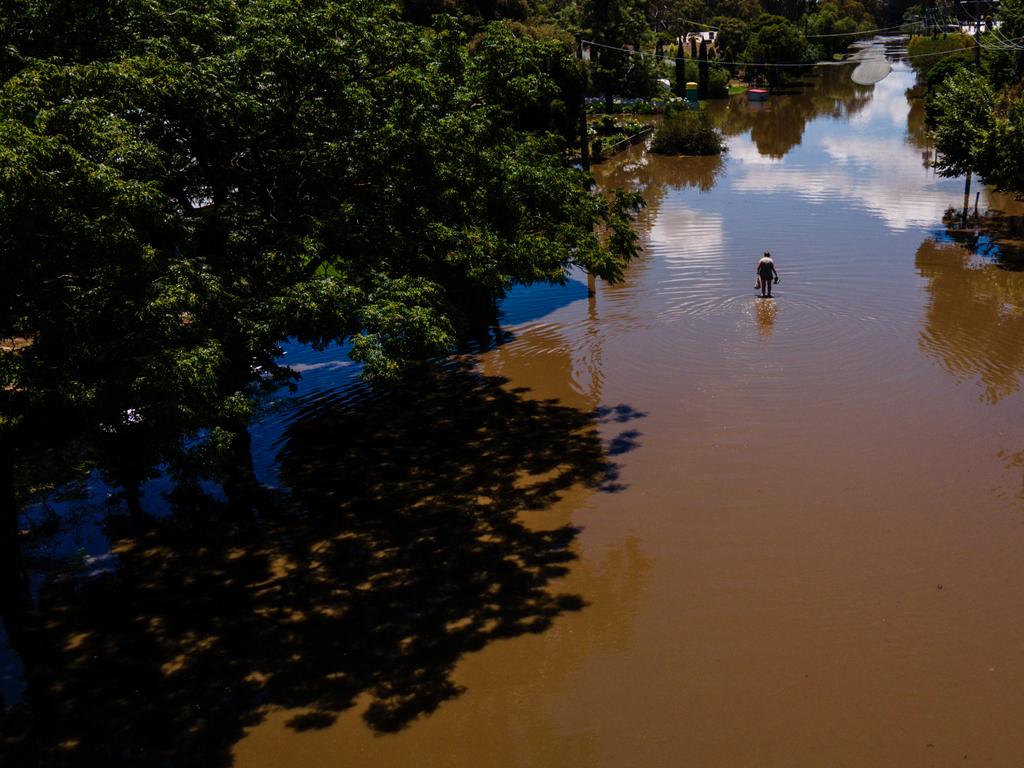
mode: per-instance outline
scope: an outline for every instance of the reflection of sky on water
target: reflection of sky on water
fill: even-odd
[[[564,285],[536,284],[529,286],[516,286],[509,290],[500,307],[500,318],[503,325],[514,326],[538,320],[573,302],[587,298],[588,292],[585,275],[580,272],[573,275],[573,279],[568,280]]]
[[[901,231],[909,228],[930,226],[949,207],[957,202],[956,184],[936,176],[930,171],[923,169],[919,156],[898,139],[880,140],[866,136],[844,137],[830,135],[819,138],[816,145],[820,156],[828,161],[828,166],[815,168],[799,166],[778,171],[748,170],[733,186],[735,191],[761,193],[794,193],[812,203],[824,203],[839,197],[869,211],[881,219],[890,230]]]
[[[914,75],[905,64],[897,64],[893,72],[874,86],[870,100],[857,112],[844,119],[849,128],[838,132],[832,115],[820,116],[807,124],[800,142],[778,163],[761,156],[748,134],[730,137],[729,148],[731,190],[746,195],[768,195],[793,194],[814,205],[839,201],[867,211],[881,220],[891,232],[932,225],[947,208],[958,204],[962,181],[941,178],[923,166],[920,152],[905,141],[910,107],[905,91],[913,84]],[[786,109],[785,100],[780,100],[773,108]],[[903,134],[894,135],[894,127]]]
[[[675,253],[681,259],[684,251],[689,254],[700,254],[710,257],[721,256],[723,249],[723,219],[721,215],[696,210],[680,205],[668,205],[660,212],[651,229],[647,239],[653,247],[664,246],[673,249],[666,253],[665,260],[672,260]]]
[[[903,132],[906,128],[909,105],[905,93],[913,84],[914,78],[913,74],[907,72],[905,65],[897,65],[898,69],[893,71],[887,78],[875,84],[870,102],[859,112],[850,117],[850,124],[860,130],[869,131],[891,137],[893,127]]]
[[[750,140],[729,140],[728,145],[728,161],[732,164],[763,166],[779,165],[783,163],[785,159],[763,155]]]

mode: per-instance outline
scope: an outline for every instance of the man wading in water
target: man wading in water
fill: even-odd
[[[769,252],[765,251],[763,256],[758,263],[756,268],[758,285],[761,291],[761,297],[766,298],[772,297],[771,288],[773,279],[776,284],[779,279],[774,262]]]

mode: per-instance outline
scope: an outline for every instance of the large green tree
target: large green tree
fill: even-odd
[[[750,25],[738,17],[716,16],[711,19],[711,24],[717,28],[714,46],[719,59],[725,61],[731,70],[736,68],[735,63],[741,61],[749,42],[750,30]]]
[[[626,49],[639,52],[645,34],[648,30],[645,13],[645,2],[641,0],[586,0],[584,7],[584,24],[595,44],[591,51],[591,74],[596,91],[604,94],[606,112],[613,112],[613,99],[616,94],[649,95],[653,87],[653,63],[650,59]]]
[[[808,36],[813,39],[823,57],[831,59],[835,53],[844,52],[857,38],[856,31],[870,26],[862,26],[860,20],[844,13],[836,2],[823,2],[814,12],[807,15],[805,21],[805,28]]]
[[[4,446],[2,481],[35,420],[66,423],[85,433],[101,434],[111,476],[132,489],[190,433],[203,438],[237,514],[248,515],[260,499],[249,448],[248,425],[254,394],[291,378],[278,356],[280,341],[293,336],[318,345],[347,340],[372,376],[393,376],[407,361],[446,353],[462,333],[493,317],[497,300],[514,284],[565,280],[573,265],[614,281],[636,248],[629,218],[640,202],[635,196],[590,193],[587,175],[568,166],[547,121],[560,89],[550,67],[563,65],[569,50],[493,27],[472,56],[461,31],[442,19],[430,30],[399,22],[394,11],[368,0],[215,2],[122,0],[115,5],[27,3],[8,12],[2,27],[12,31],[0,101],[0,246],[6,270],[0,325]],[[8,481],[0,539],[13,552],[17,520]]]
[[[985,35],[984,46],[984,64],[990,80],[997,86],[1009,86],[1018,82],[1024,74],[1024,48],[1019,44],[1024,35],[1024,3],[1020,0],[1003,0],[998,7],[998,20],[1001,24],[996,30]]]
[[[105,423],[112,433],[134,418],[145,394],[159,378],[163,403],[170,399],[175,379],[165,364],[175,354],[171,343],[158,337],[161,318],[144,310],[161,274],[159,244],[172,231],[161,193],[150,179],[160,164],[154,147],[140,138],[125,119],[95,100],[70,96],[76,88],[110,87],[120,69],[104,63],[76,66],[39,62],[26,65],[0,88],[0,242],[5,278],[0,289],[0,426],[2,433],[3,524],[0,588],[5,606],[24,601],[22,569],[16,552],[17,500],[13,485],[13,466],[30,446]]]
[[[982,74],[971,68],[961,67],[952,71],[941,84],[929,92],[926,104],[935,142],[936,158],[935,165],[940,175],[953,177],[983,170],[983,155],[995,122],[993,111],[995,98],[992,88]]]
[[[773,86],[777,86],[783,79],[787,71],[793,71],[792,66],[804,63],[807,52],[807,40],[799,29],[782,16],[765,14],[761,16],[753,26],[745,53],[745,60],[753,65],[761,65]]]

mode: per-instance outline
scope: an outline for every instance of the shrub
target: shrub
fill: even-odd
[[[708,114],[701,110],[686,110],[665,118],[657,129],[651,147],[651,151],[660,154],[712,155],[721,153],[725,148],[721,135],[712,123]]]
[[[947,77],[965,67],[968,62],[967,59],[956,57],[951,58],[943,58],[936,62],[930,67],[924,80],[925,85],[927,90],[930,91],[940,86]]]
[[[914,69],[918,72],[919,80],[926,79],[930,69],[940,61],[950,58],[957,58],[968,61],[973,57],[974,39],[968,35],[960,33],[954,33],[937,37],[913,36],[908,44],[908,55]]]
[[[729,71],[719,65],[711,64],[709,74],[709,83],[708,98],[728,98]]]

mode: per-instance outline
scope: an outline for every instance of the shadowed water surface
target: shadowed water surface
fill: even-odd
[[[572,489],[619,490],[615,465],[607,457],[630,451],[637,432],[624,433],[613,451],[603,445],[596,426],[613,414],[620,423],[641,416],[626,405],[588,413],[511,388],[456,361],[439,371],[423,370],[398,388],[326,403],[321,399],[311,417],[305,410],[286,429],[280,455],[280,483],[290,494],[279,510],[244,535],[202,519],[160,518],[144,536],[110,522],[107,529],[119,567],[99,576],[49,581],[39,596],[42,624],[20,628],[31,722],[15,709],[3,720],[5,753],[21,765],[229,765],[231,747],[270,710],[288,709],[287,728],[295,734],[329,728],[344,711],[356,711],[369,731],[390,734],[463,694],[451,671],[462,656],[497,640],[544,632],[558,616],[584,608],[585,598],[552,585],[576,557],[570,546],[579,530],[569,523],[528,522]]]

